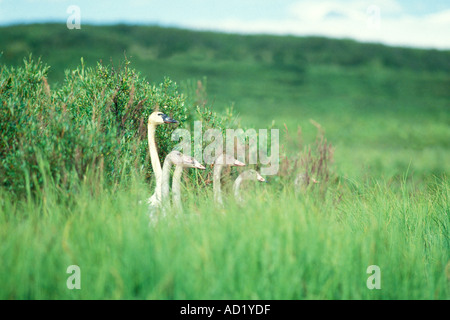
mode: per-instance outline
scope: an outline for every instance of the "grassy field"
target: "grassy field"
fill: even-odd
[[[450,52],[396,48],[331,39],[260,36],[244,36],[138,26],[83,26],[82,30],[68,30],[60,24],[0,27],[0,98],[2,130],[18,134],[2,136],[2,158],[0,198],[0,299],[450,299],[450,241],[450,182]],[[246,205],[237,205],[230,193],[230,179],[225,178],[226,206],[222,210],[213,203],[212,186],[204,182],[205,176],[192,175],[183,185],[184,215],[171,212],[156,224],[149,224],[146,206],[138,203],[152,194],[152,180],[146,156],[146,138],[133,135],[140,117],[146,117],[152,105],[148,102],[136,116],[136,126],[125,127],[120,141],[107,130],[93,129],[94,117],[81,118],[79,110],[103,110],[104,121],[108,121],[108,91],[113,95],[118,82],[123,86],[116,105],[137,105],[147,94],[155,102],[171,102],[174,114],[192,113],[200,100],[206,100],[204,118],[210,110],[219,117],[229,113],[245,128],[280,128],[284,156],[291,162],[304,158],[307,146],[314,148],[318,123],[334,149],[334,161],[329,163],[329,179],[297,193],[290,168],[260,185],[250,183],[245,186]],[[103,83],[94,69],[99,60],[117,67],[123,63],[124,52],[143,81],[136,83],[136,93],[131,93],[130,82],[111,77]],[[17,68],[31,52],[50,66],[48,73]],[[81,267],[81,290],[69,290],[66,284],[69,265]],[[381,272],[381,290],[368,290],[368,266],[379,265]],[[106,161],[119,150],[120,157],[109,167],[105,162],[104,177],[97,174],[103,163],[95,152],[104,152]],[[55,142],[49,134],[52,125],[74,133]],[[178,83],[185,101],[169,85],[158,87],[166,75]],[[74,116],[67,118],[59,110],[64,106]],[[23,110],[23,118],[8,110]],[[43,154],[43,160],[33,155],[36,150]],[[16,143],[18,153],[10,155]],[[80,67],[82,56],[86,70]],[[41,78],[48,78],[48,88]],[[83,162],[83,155],[93,157]]]
[[[59,204],[51,195],[32,203],[14,203],[2,194],[1,230],[2,282],[1,298],[6,299],[297,299],[448,299],[448,237],[449,190],[447,181],[438,181],[427,191],[393,191],[386,185],[365,186],[353,185],[337,200],[330,194],[324,202],[307,196],[297,198],[289,189],[276,193],[276,188],[268,186],[258,193],[248,194],[251,199],[243,209],[230,201],[223,213],[211,201],[212,194],[207,192],[189,200],[183,216],[176,218],[172,215],[155,225],[149,226],[146,208],[137,203],[147,195],[145,183],[123,190],[105,191],[95,196],[87,189],[82,190],[70,206]],[[68,290],[66,269],[69,265],[78,265],[81,270],[81,290]],[[381,290],[369,290],[365,284],[369,276],[366,272],[369,265],[379,265],[381,272]]]

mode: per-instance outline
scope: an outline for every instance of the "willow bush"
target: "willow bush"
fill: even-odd
[[[152,174],[148,150],[147,133],[147,118],[157,108],[178,120],[181,127],[197,119],[202,121],[206,127],[211,126],[224,127],[224,118],[211,111],[205,103],[200,106],[190,104],[195,98],[189,99],[178,91],[177,84],[167,78],[158,85],[153,85],[131,67],[127,59],[119,66],[105,65],[100,61],[95,68],[85,67],[82,58],[80,66],[73,70],[66,70],[64,83],[52,89],[46,80],[50,68],[39,59],[35,61],[31,56],[24,60],[23,66],[17,68],[0,65],[0,132],[1,136],[0,155],[0,186],[18,196],[43,187],[49,182],[61,189],[67,191],[74,187],[78,181],[85,179],[88,172],[93,172],[103,182],[110,184],[119,183],[134,170],[145,176],[148,182]],[[171,135],[176,126],[171,124],[158,127],[157,136],[159,151],[162,158],[171,150],[177,142],[171,140]]]

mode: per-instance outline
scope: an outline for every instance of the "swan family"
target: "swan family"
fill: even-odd
[[[153,212],[157,209],[170,207],[170,189],[169,185],[171,168],[175,165],[175,169],[172,180],[172,202],[174,207],[178,212],[182,212],[181,189],[181,176],[185,168],[192,168],[202,170],[206,168],[196,159],[179,151],[173,151],[168,154],[165,159],[162,167],[158,153],[155,134],[157,126],[166,124],[179,123],[164,113],[157,110],[152,113],[148,119],[148,141],[151,163],[156,182],[155,192],[147,201],[150,211]],[[237,160],[233,157],[225,153],[218,156],[214,162],[213,187],[215,201],[218,205],[223,206],[221,186],[221,174],[224,166],[233,166],[242,167],[246,165],[242,162]],[[240,195],[239,189],[243,180],[252,180],[264,182],[265,180],[259,173],[254,170],[248,170],[241,173],[234,183],[234,193],[237,201],[242,203],[243,199]]]

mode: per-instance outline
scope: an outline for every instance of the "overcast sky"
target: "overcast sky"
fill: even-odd
[[[259,33],[305,35],[317,35],[338,38],[349,38],[361,41],[376,42],[393,45],[445,49],[450,49],[450,0],[273,0],[130,0],[126,1],[96,0],[0,0],[0,25],[40,22],[66,22],[70,15],[67,10],[72,4],[80,7],[81,29],[84,24],[109,24],[120,23],[162,25],[204,30],[213,30],[237,33]]]

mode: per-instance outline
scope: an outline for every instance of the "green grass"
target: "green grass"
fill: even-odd
[[[64,83],[64,70],[74,70],[83,58],[87,67],[94,66],[99,60],[119,66],[125,51],[133,68],[140,72],[142,92],[136,94],[135,105],[143,96],[143,90],[156,91],[145,85],[143,77],[156,86],[167,76],[179,83],[185,95],[186,108],[191,112],[202,95],[195,95],[196,81],[206,76],[208,107],[221,114],[233,105],[233,113],[244,127],[266,128],[273,125],[294,137],[301,126],[303,147],[313,144],[317,131],[310,118],[319,123],[335,149],[331,180],[297,195],[290,176],[270,177],[265,185],[245,184],[247,204],[239,207],[230,196],[230,181],[226,179],[227,206],[222,210],[214,206],[211,185],[186,183],[183,192],[185,214],[177,217],[171,212],[156,224],[150,225],[146,206],[138,203],[152,194],[148,165],[136,173],[132,167],[136,154],[129,150],[123,156],[121,178],[108,183],[89,170],[78,177],[69,173],[71,192],[41,171],[42,187],[30,192],[30,176],[16,177],[28,192],[19,198],[0,188],[0,299],[450,299],[450,259],[449,226],[450,118],[450,52],[444,51],[404,49],[332,39],[261,36],[243,36],[150,27],[113,26],[105,27],[83,26],[81,30],[70,31],[58,25],[0,27],[0,64],[7,66],[23,65],[22,59],[31,52],[50,65],[49,82],[52,93],[60,89],[61,99],[41,97],[37,104],[43,107],[48,98],[56,105],[70,94],[70,85]],[[79,83],[75,75],[72,82],[79,96],[76,102],[90,110],[90,82],[97,83],[93,76]],[[369,265],[378,265],[381,270],[381,290],[369,290],[366,285]],[[66,285],[70,264],[81,267],[81,290],[69,290]],[[283,151],[295,160],[299,157],[298,145],[282,134]],[[73,133],[72,141],[90,142],[99,140]],[[120,94],[126,107],[130,92],[128,87]],[[157,95],[154,99],[183,101],[177,97]],[[47,167],[36,160],[35,170]],[[69,168],[70,155],[61,162]],[[141,147],[139,154],[143,161],[146,152]],[[112,79],[111,93],[117,80]],[[62,142],[53,151],[66,145]]]
[[[13,204],[5,194],[1,196],[0,230],[2,265],[0,298],[5,299],[279,299],[448,299],[449,191],[448,181],[436,181],[429,190],[392,190],[389,186],[378,184],[363,186],[355,183],[341,191],[340,199],[332,189],[324,199],[296,196],[289,190],[277,191],[277,187],[266,185],[256,193],[247,193],[248,200],[243,210],[230,200],[225,210],[218,210],[211,201],[211,194],[204,192],[185,201],[186,214],[176,217],[171,213],[153,225],[149,225],[146,208],[137,202],[149,194],[144,184],[136,183],[124,190],[108,191],[92,196],[92,190],[84,187],[70,205],[57,203],[55,195],[47,194],[37,202]],[[74,264],[81,268],[81,290],[68,290],[66,268]],[[365,270],[371,265],[378,265],[381,270],[381,290],[369,290],[366,286],[368,275]]]

